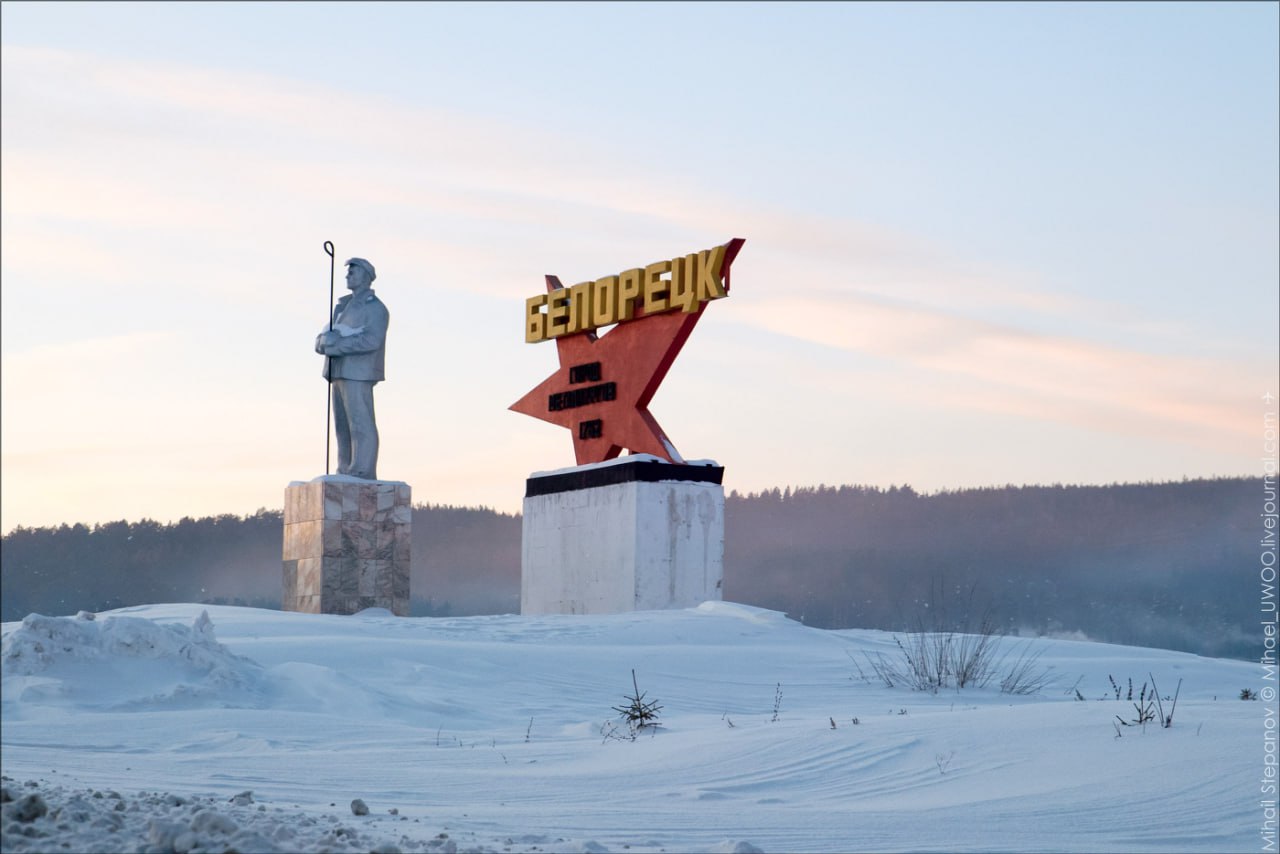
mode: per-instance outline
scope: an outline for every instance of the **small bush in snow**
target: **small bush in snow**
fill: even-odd
[[[1116,719],[1123,726],[1144,726],[1151,722],[1158,722],[1162,728],[1171,728],[1182,681],[1179,679],[1174,695],[1170,698],[1161,697],[1153,675],[1149,674],[1150,688],[1145,680],[1142,684],[1137,701],[1132,701],[1135,709],[1135,717],[1128,722],[1117,714]],[[1172,703],[1167,714],[1163,705],[1164,699],[1170,699]],[[1120,691],[1115,681],[1111,680],[1118,699]],[[1132,700],[1132,680],[1130,680],[1128,699]]]
[[[646,694],[639,690],[634,668],[632,672],[634,695],[624,695],[628,705],[612,707],[614,711],[619,713],[619,721],[607,721],[602,727],[602,734],[606,740],[617,739],[634,741],[641,730],[647,727],[657,728],[659,713],[662,708],[656,701],[645,701]]]

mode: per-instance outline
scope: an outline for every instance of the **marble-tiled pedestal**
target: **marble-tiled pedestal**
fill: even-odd
[[[331,614],[352,614],[369,607],[384,607],[399,616],[408,616],[410,577],[411,489],[405,482],[371,481],[336,475],[290,484],[285,492],[282,610]]]

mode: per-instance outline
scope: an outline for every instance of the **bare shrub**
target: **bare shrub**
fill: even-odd
[[[1149,673],[1149,677],[1151,681],[1159,716],[1160,725],[1164,728],[1171,728],[1172,722],[1177,700],[1180,690],[1182,680],[1180,677],[1172,699],[1172,703],[1168,715],[1165,714],[1161,696],[1158,691],[1153,675]]]
[[[971,587],[959,621],[949,619],[947,602],[941,582],[934,583],[925,611],[929,616],[928,624],[921,615],[915,619],[916,630],[901,637],[894,635],[894,641],[901,655],[901,663],[894,663],[878,652],[874,658],[864,651],[864,656],[876,676],[889,688],[904,684],[916,690],[935,693],[944,688],[986,687],[999,676],[1001,692],[1018,695],[1035,694],[1052,683],[1050,671],[1037,663],[1043,650],[1032,650],[1029,642],[1008,653],[1001,654],[1003,637],[989,611],[984,611],[974,624],[972,620],[974,591]]]
[[[1049,670],[1039,665],[1039,660],[1045,649],[1032,649],[1029,642],[1000,659],[998,669],[1004,672],[1000,682],[1001,693],[1022,696],[1037,694],[1055,681]],[[1078,699],[1084,699],[1077,689],[1076,694]]]
[[[1171,728],[1178,698],[1183,680],[1179,679],[1172,697],[1162,697],[1158,690],[1154,676],[1149,672],[1149,680],[1143,682],[1137,700],[1133,699],[1133,682],[1130,678],[1126,699],[1132,702],[1135,710],[1133,718],[1129,721],[1117,714],[1113,724],[1119,738],[1121,726],[1139,726],[1145,728],[1146,723],[1157,722],[1163,728]],[[1121,689],[1112,676],[1108,675],[1116,700],[1120,699]],[[1171,705],[1166,715],[1163,703],[1167,699],[1171,700]]]

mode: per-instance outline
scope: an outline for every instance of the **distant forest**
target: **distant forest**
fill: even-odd
[[[920,494],[908,487],[820,486],[731,495],[726,498],[725,599],[779,610],[814,627],[907,630],[923,626],[975,627],[985,615],[1010,634],[1070,636],[1248,659],[1259,655],[1257,548],[1262,479],[1224,478],[1105,486],[1013,486]],[[160,602],[199,602],[280,607],[282,513],[264,509],[245,517],[226,515],[161,524],[149,521],[16,529],[0,540],[0,619],[12,622],[32,612],[57,615]],[[521,518],[484,509],[421,505],[413,509],[412,615],[423,616],[515,613],[519,611]]]

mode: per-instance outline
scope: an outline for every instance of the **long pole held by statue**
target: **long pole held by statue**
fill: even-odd
[[[330,475],[330,442],[332,430],[331,356],[326,355],[326,364],[325,375],[327,380],[326,397],[326,476]],[[333,329],[335,249],[332,241],[325,241],[323,245],[324,250],[330,259],[330,281],[328,319],[328,331]]]

